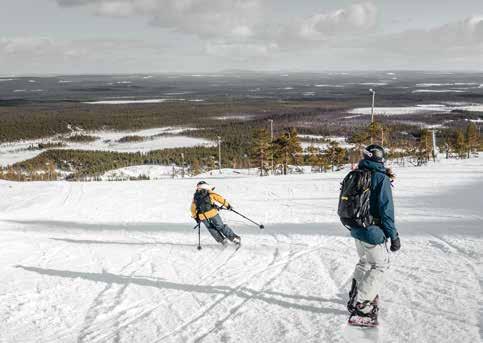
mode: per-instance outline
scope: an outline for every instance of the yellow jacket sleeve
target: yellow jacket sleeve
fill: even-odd
[[[220,195],[216,193],[211,192],[210,195],[211,200],[214,201],[215,201],[225,208],[229,206],[229,202],[223,197]]]
[[[195,202],[193,201],[191,205],[191,210],[192,218],[196,218],[197,213],[196,208]]]

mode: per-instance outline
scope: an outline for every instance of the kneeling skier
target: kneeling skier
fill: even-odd
[[[241,245],[241,239],[238,235],[234,233],[230,227],[224,224],[218,212],[218,205],[229,210],[232,208],[228,201],[223,197],[213,191],[214,187],[211,186],[204,181],[200,181],[197,185],[193,200],[191,206],[191,210],[192,216],[199,225],[202,222],[216,241],[224,245],[228,244],[228,240],[232,241],[235,245]]]

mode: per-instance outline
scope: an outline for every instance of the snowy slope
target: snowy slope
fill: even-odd
[[[243,248],[235,253],[232,248],[220,249],[203,230],[201,252],[195,249],[197,237],[187,210],[197,179],[172,179],[152,181],[81,183],[53,182],[22,183],[0,182],[0,336],[2,342],[344,342],[345,305],[348,285],[356,259],[353,243],[335,215],[339,182],[346,171],[325,174],[268,177],[212,175],[206,178],[241,211],[266,225],[265,232],[224,211],[223,217],[243,238]],[[466,161],[445,161],[425,167],[395,169],[398,176],[394,190],[399,229],[402,237],[403,250],[392,256],[392,267],[387,277],[387,286],[382,292],[382,342],[479,342],[481,338],[482,228],[481,193],[483,189],[483,157]]]

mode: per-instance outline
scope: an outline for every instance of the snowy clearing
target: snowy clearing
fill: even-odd
[[[135,100],[137,99],[125,100],[101,100],[97,101],[83,102],[87,104],[100,105],[110,105],[131,104],[146,104],[161,103],[171,101],[181,101],[198,102],[202,102],[206,100],[202,99],[190,99],[178,98],[180,99],[172,98],[161,98],[157,99],[141,99]],[[183,92],[181,93],[170,93],[173,94],[186,94],[189,92]]]
[[[413,90],[412,93],[462,93],[465,91],[461,89],[419,89],[417,90]]]
[[[321,88],[343,88],[346,86],[342,85],[325,84],[316,84],[313,86]]]
[[[467,111],[478,112],[483,111],[483,104],[453,103],[447,103],[445,104],[423,104],[414,106],[392,107],[374,107],[374,113],[380,115],[399,115],[410,114],[439,112],[440,113],[448,113],[454,110],[463,110]],[[371,107],[364,107],[362,108],[355,108],[347,112],[352,114],[367,115],[371,114]],[[355,118],[354,116],[345,117],[345,119]]]
[[[0,216],[0,342],[345,342],[344,333],[348,284],[356,259],[354,243],[335,215],[340,180],[347,171],[334,173],[278,177],[233,177],[216,174],[206,178],[240,211],[267,225],[263,232],[231,213],[222,212],[223,218],[242,236],[243,246],[236,254],[231,246],[223,250],[202,230],[202,251],[196,251],[196,236],[188,210],[196,179],[125,182],[94,182],[90,183],[44,182],[18,183],[1,181]],[[398,226],[402,239],[402,251],[392,255],[392,266],[381,294],[382,342],[479,342],[481,329],[482,235],[481,193],[483,189],[483,161],[482,157],[465,161],[446,161],[420,168],[395,168],[398,175],[394,190]]]
[[[143,104],[156,103],[160,103],[168,101],[172,101],[176,99],[167,99],[163,98],[161,99],[154,99],[134,100],[105,100],[88,102],[84,102],[84,103],[89,104],[105,104],[109,105],[126,104]]]
[[[433,87],[452,86],[477,86],[480,84],[476,83],[420,83],[415,85],[417,87],[427,88],[428,87]]]
[[[131,166],[108,171],[102,177],[102,179],[107,181],[112,180],[127,180],[131,178],[138,178],[143,176],[148,178],[152,180],[160,179],[172,177],[174,168],[176,173],[181,174],[180,172],[181,168],[177,167],[160,165],[139,165],[135,166]]]
[[[165,127],[163,128],[158,128],[135,131],[74,131],[72,135],[82,134],[97,137],[96,141],[90,142],[74,142],[66,140],[69,135],[60,135],[42,139],[13,142],[0,144],[0,166],[6,166],[32,158],[45,151],[40,149],[32,150],[28,147],[35,146],[41,143],[56,142],[61,142],[66,145],[55,149],[66,149],[89,150],[124,152],[146,152],[154,150],[181,147],[189,147],[201,145],[210,146],[216,144],[205,139],[183,136],[182,133],[188,131],[196,129],[187,127]],[[119,142],[120,139],[129,136],[139,136],[144,138],[144,141],[134,142]]]

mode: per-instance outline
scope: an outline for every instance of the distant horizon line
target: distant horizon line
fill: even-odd
[[[198,76],[216,75],[218,74],[223,75],[239,73],[253,74],[257,73],[266,74],[311,74],[350,73],[379,73],[383,72],[406,73],[411,72],[420,73],[443,74],[449,74],[459,73],[463,74],[474,73],[483,73],[483,70],[464,70],[442,69],[359,69],[321,70],[317,71],[311,70],[266,70],[244,69],[226,69],[219,71],[188,71],[182,72],[178,71],[146,72],[135,72],[123,73],[119,72],[103,73],[88,72],[86,73],[23,73],[19,74],[13,73],[8,74],[0,73],[0,78],[9,78],[16,77],[20,78],[31,77],[48,77],[71,76],[125,76],[140,75],[144,76],[165,75]]]

